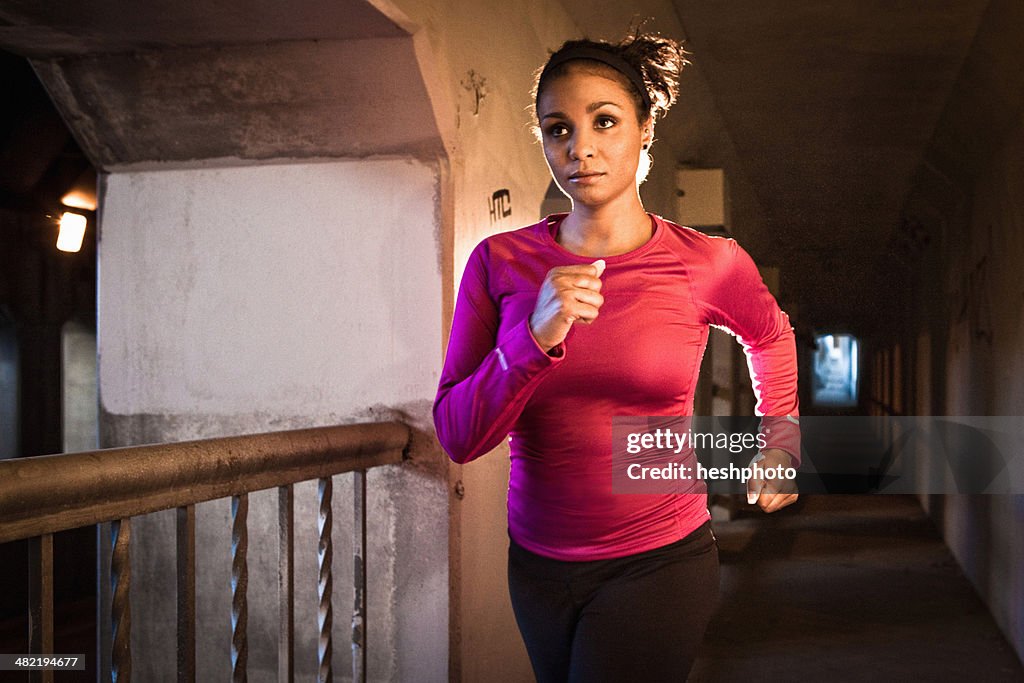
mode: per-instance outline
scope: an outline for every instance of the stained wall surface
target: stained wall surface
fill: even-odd
[[[107,177],[101,217],[99,331],[100,379],[105,446],[168,441],[380,419],[400,419],[422,427],[437,380],[436,354],[440,343],[441,296],[437,236],[437,165],[400,158],[119,173]],[[369,671],[378,679],[444,680],[447,676],[447,632],[430,625],[447,623],[447,495],[444,483],[424,466],[374,469],[369,476]],[[135,572],[134,619],[135,671],[142,680],[157,680],[173,667],[174,620],[160,617],[173,612],[174,512],[136,519],[133,568]],[[201,680],[222,680],[230,675],[230,521],[229,500],[199,506],[197,527],[199,640],[197,658]],[[254,494],[250,503],[249,612],[249,669],[252,680],[277,680],[277,492]],[[316,675],[316,482],[296,490],[296,655],[301,678]],[[351,560],[346,561],[351,535],[350,477],[335,477],[335,603],[341,644],[351,604]],[[334,647],[336,670],[349,669],[349,647]]]
[[[886,237],[893,231],[905,182],[930,131],[936,129],[918,184],[935,239],[918,269],[918,309],[901,316],[905,329],[871,329],[902,350],[903,368],[922,368],[915,378],[892,375],[892,394],[914,386],[921,413],[1020,414],[1020,387],[1000,380],[1021,369],[1020,227],[1021,83],[1016,40],[1021,6],[1012,0],[971,0],[949,11],[888,8],[884,44],[875,34],[880,7],[843,6],[838,14],[815,3],[745,3],[744,11],[722,16],[710,5],[652,1],[601,7],[585,2],[478,3],[471,0],[355,0],[338,3],[304,0],[285,14],[271,8],[184,3],[172,14],[143,9],[129,26],[116,2],[97,0],[89,16],[67,17],[41,6],[5,7],[5,45],[29,56],[72,129],[106,177],[101,206],[100,381],[104,446],[396,417],[415,426],[423,465],[371,474],[371,543],[378,543],[379,573],[371,589],[371,675],[402,680],[532,679],[504,585],[507,446],[465,466],[449,464],[430,438],[430,412],[454,297],[466,258],[480,238],[536,221],[550,179],[531,131],[530,75],[562,41],[585,34],[616,39],[637,12],[657,17],[655,28],[690,40],[695,63],[684,76],[680,102],[659,129],[653,172],[642,190],[648,208],[672,219],[676,164],[725,169],[728,226],[761,265],[781,265],[782,301],[798,328],[816,322],[796,302],[828,303],[831,323],[846,323],[852,300],[829,286],[792,289],[792,273],[869,286],[903,280],[906,271],[877,273],[853,261],[834,236],[859,240],[870,252],[887,253],[887,240],[862,237],[864,199],[888,198],[873,227]],[[1021,652],[1020,542],[1001,536],[1021,523],[1020,500],[951,498],[927,501],[956,553]],[[211,598],[200,610],[210,678],[221,680],[226,656],[229,511],[225,501],[200,508],[202,577]],[[136,591],[138,646],[159,644],[144,677],[172,660],[159,591]],[[140,523],[139,577],[168,577],[172,518],[156,516]],[[275,630],[270,600],[252,604],[252,671],[256,680],[272,671]],[[272,593],[273,544],[257,536],[250,548],[253,595]],[[254,529],[274,530],[273,501],[258,494],[251,509]],[[313,643],[312,598],[306,597],[297,614],[302,642]],[[300,576],[312,577],[313,539],[299,538]],[[804,256],[787,225],[807,227],[815,239]],[[299,519],[313,519],[315,491],[301,488]],[[852,232],[821,216],[839,206],[859,229]],[[900,182],[876,188],[883,170],[896,166]],[[827,187],[863,190],[834,203]],[[337,508],[345,509],[347,480],[338,480]],[[336,523],[339,547],[349,536],[343,514]],[[803,53],[823,38],[828,58]],[[854,169],[853,183],[832,180],[836,171]],[[769,24],[796,33],[781,43]],[[842,164],[835,141],[859,162]],[[339,591],[336,615],[348,612],[347,597]],[[344,648],[335,648],[338,671],[346,667]],[[947,86],[968,51],[958,84]],[[830,31],[837,17],[857,20]],[[981,5],[989,7],[972,39]],[[875,94],[887,107],[866,108]],[[838,97],[818,97],[832,83]],[[338,587],[348,581],[339,561]]]
[[[950,296],[949,327],[945,358],[946,415],[1024,415],[1024,385],[1018,379],[1024,375],[1024,271],[1019,267],[1024,260],[1024,204],[1020,190],[1024,184],[1024,116],[1002,141],[990,163],[971,189],[972,207],[969,229],[958,242],[945,285]],[[1006,636],[1024,660],[1024,538],[1017,532],[1024,527],[1024,496],[979,496],[951,495],[930,504],[940,524],[946,541],[966,573],[985,600]]]
[[[927,239],[916,267],[915,309],[907,317],[904,348],[916,350],[914,382],[914,405],[920,415],[1024,415],[1024,269],[1024,198],[1024,71],[1020,67],[1019,35],[1024,28],[1024,6],[1011,0],[995,0],[988,5],[933,138],[906,209]],[[1024,540],[1018,532],[1024,525],[1024,496],[947,495],[921,498],[950,548],[1019,656],[1024,659]]]

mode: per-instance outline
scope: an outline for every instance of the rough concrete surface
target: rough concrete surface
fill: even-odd
[[[689,680],[693,682],[770,681],[954,681],[1024,681],[1024,668],[913,496],[807,496],[790,508],[767,516],[752,508],[732,521],[715,524],[722,567],[722,599]]]

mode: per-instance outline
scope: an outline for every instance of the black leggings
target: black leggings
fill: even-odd
[[[510,540],[508,576],[512,606],[538,682],[579,683],[637,681],[648,683],[685,681],[693,663],[698,644],[717,605],[719,592],[719,570],[717,546],[708,521],[688,536],[672,544],[630,556],[606,560],[570,562],[551,559],[534,554]]]

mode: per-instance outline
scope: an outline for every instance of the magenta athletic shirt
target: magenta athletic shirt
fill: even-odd
[[[555,241],[562,213],[527,227],[490,236],[475,247],[466,266],[457,299],[450,339],[433,411],[437,437],[454,462],[465,463],[485,454],[510,436],[511,473],[508,494],[509,535],[524,548],[550,558],[578,561],[613,558],[650,550],[683,538],[708,519],[706,488],[699,482],[685,494],[616,494],[612,493],[611,428],[613,415],[691,415],[699,368],[711,324],[736,334],[747,355],[757,401],[757,415],[783,416],[766,435],[769,447],[782,448],[799,460],[796,350],[792,326],[763,283],[751,258],[731,239],[711,237],[652,215],[653,235],[647,243],[628,253],[607,257],[601,292],[606,299],[592,325],[574,324],[565,340],[548,354],[535,341],[528,326],[542,281],[552,267],[592,263],[597,257],[574,255]]]

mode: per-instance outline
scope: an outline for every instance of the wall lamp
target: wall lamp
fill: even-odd
[[[80,252],[88,222],[87,215],[95,213],[97,206],[96,187],[97,183],[96,172],[90,167],[81,173],[69,190],[61,198],[60,202],[65,208],[70,210],[63,213],[60,219],[60,228],[57,240],[57,250],[74,253]]]
[[[80,251],[87,225],[87,219],[84,215],[73,212],[64,212],[60,219],[60,227],[56,245],[58,250],[75,253]]]

